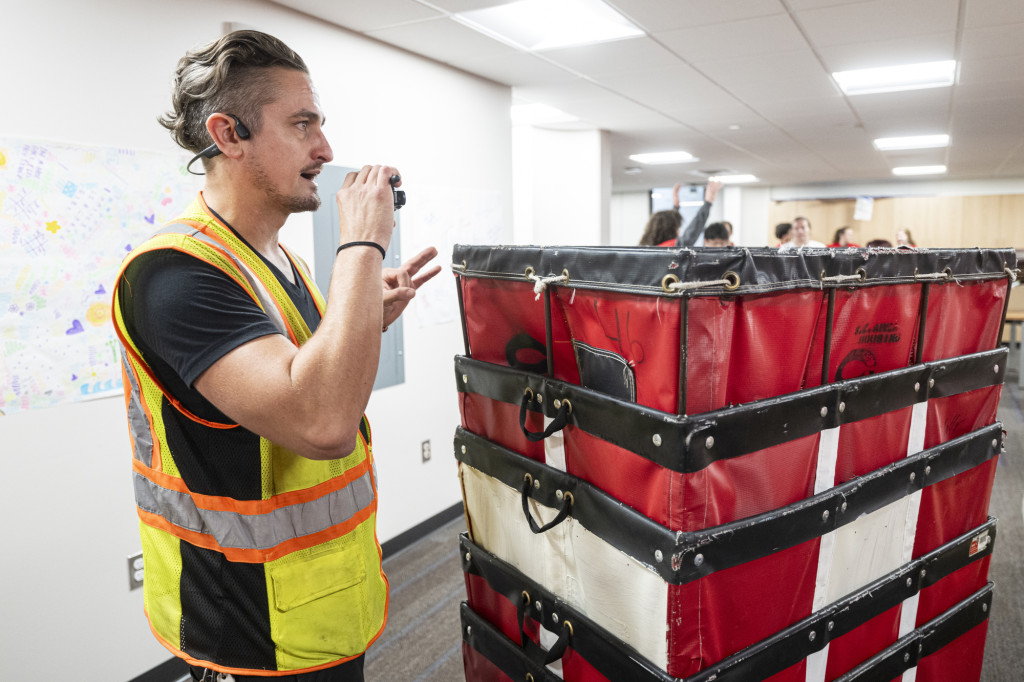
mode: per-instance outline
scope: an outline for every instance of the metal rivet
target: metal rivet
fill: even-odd
[[[538,403],[542,403],[543,401],[543,395],[539,393],[537,393],[536,396],[536,400]]]
[[[823,521],[827,521],[830,515],[828,510],[825,510],[822,515],[822,519]]]
[[[466,454],[467,452],[467,448],[464,444],[463,446],[462,444],[461,449],[462,454]]]
[[[912,482],[916,479],[916,474],[915,472],[911,472],[909,476],[909,480]]]
[[[697,554],[694,559],[694,565],[696,566],[700,566],[704,563],[704,558],[702,554]]]
[[[555,495],[557,500],[562,500],[563,496],[563,492],[560,490],[556,490]]]
[[[471,634],[471,626],[467,626],[466,629],[467,636]]]
[[[537,600],[534,605],[537,611],[541,611],[542,610],[542,606],[541,601]]]
[[[987,612],[988,608],[988,604],[983,602],[982,607],[983,612]]]
[[[921,579],[924,579],[926,575],[927,574],[926,569],[921,569],[919,575]]]
[[[823,418],[827,416],[828,412],[828,411],[827,407],[822,407],[820,411],[820,414]]]
[[[843,502],[840,508],[841,512],[845,512],[847,509],[847,502]]]
[[[706,440],[706,449],[711,450],[709,449],[713,448],[715,442],[713,437],[709,436]]]
[[[465,555],[465,560],[468,562],[472,561],[471,560],[471,555],[468,551]]]
[[[909,662],[910,658],[910,654],[909,653],[905,653],[903,658],[904,662]]]
[[[913,583],[912,578],[907,577],[906,586],[911,587]]]
[[[656,550],[654,554],[655,560],[660,564],[663,560],[663,554],[661,550]]]
[[[464,383],[468,383],[468,376],[467,374],[463,374],[462,377],[462,379]]]
[[[929,465],[925,467],[924,472],[924,473],[926,476],[930,474],[931,470],[931,469],[930,465]]]
[[[829,620],[827,624],[827,630],[831,632],[834,628],[835,625],[834,621]]]
[[[999,370],[999,366],[997,363],[994,367],[994,373],[998,374]]]
[[[935,380],[932,378],[931,377],[928,381],[928,384],[929,388],[933,388],[935,384]]]
[[[535,489],[539,490],[541,483],[539,479],[535,479],[533,484]]]
[[[840,402],[839,407],[839,409],[838,407],[840,413],[844,413],[845,411],[845,402]]]
[[[816,638],[816,632],[812,631],[808,633],[808,637],[809,641],[813,642]]]
[[[993,438],[992,443],[993,448],[997,448],[998,446],[998,440]]]
[[[555,399],[553,403],[553,406],[557,409],[561,407],[561,400],[559,399]]]
[[[662,439],[660,435],[655,433],[652,437],[652,441],[655,446],[660,446],[662,443]]]
[[[554,623],[558,623],[559,621],[559,617],[557,613],[552,613],[551,618]]]
[[[914,390],[915,392],[919,392],[920,390],[920,384],[919,382],[915,382],[914,386]]]

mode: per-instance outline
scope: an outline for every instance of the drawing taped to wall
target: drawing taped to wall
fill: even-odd
[[[112,283],[122,258],[136,245],[177,214],[199,188],[184,171],[184,159],[181,155],[0,136],[0,415],[121,393],[120,359],[109,313]]]

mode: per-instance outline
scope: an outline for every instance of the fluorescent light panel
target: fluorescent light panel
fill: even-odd
[[[630,155],[629,159],[636,162],[649,165],[661,165],[693,162],[699,160],[687,152],[683,151],[670,151],[668,152],[644,153]]]
[[[949,86],[954,83],[956,60],[942,61],[836,72],[831,74],[845,94],[850,95],[889,92]]]
[[[942,174],[946,173],[947,169],[946,165],[931,165],[927,166],[897,167],[892,169],[893,174],[901,176],[918,175],[925,175]]]
[[[945,147],[949,145],[949,135],[945,134],[939,134],[935,135],[927,135],[881,138],[875,139],[873,143],[876,149],[883,151],[903,150]]]
[[[537,125],[553,123],[561,123],[578,121],[578,118],[561,110],[541,103],[529,103],[531,104],[515,105],[510,109],[512,122],[516,124],[530,124]]]
[[[734,175],[724,175],[709,177],[709,180],[716,180],[725,184],[740,184],[758,182],[759,180],[756,176],[749,174],[736,174]]]
[[[536,51],[615,40],[643,35],[643,31],[601,0],[521,0],[513,3],[453,14],[455,20],[502,42],[527,51]]]

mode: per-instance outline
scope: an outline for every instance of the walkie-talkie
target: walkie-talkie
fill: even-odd
[[[390,183],[393,192],[394,210],[396,211],[406,204],[406,196],[405,191],[395,189],[395,185],[402,179],[398,174],[390,176]]]

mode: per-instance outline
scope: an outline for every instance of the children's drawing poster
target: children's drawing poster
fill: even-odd
[[[184,209],[199,187],[185,171],[181,155],[78,145],[0,136],[0,415],[116,394],[122,391],[119,348],[109,315],[113,283],[123,257],[135,246]]]

